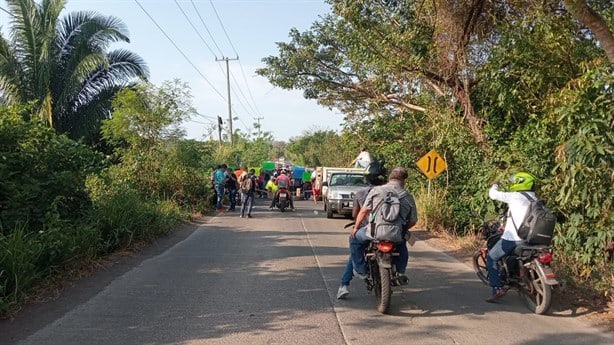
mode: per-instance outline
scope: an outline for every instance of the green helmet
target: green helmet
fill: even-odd
[[[534,189],[536,179],[534,175],[526,172],[519,172],[509,177],[512,184],[509,188],[509,191],[513,192],[518,191],[533,191]]]

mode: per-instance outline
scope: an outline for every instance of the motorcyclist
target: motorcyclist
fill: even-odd
[[[374,186],[378,186],[386,183],[386,177],[387,173],[384,165],[379,162],[372,162],[365,170],[365,178],[369,186],[362,189],[355,193],[354,202],[352,213],[353,218],[355,219],[364,203],[369,192]],[[349,293],[349,285],[353,275],[353,265],[351,256],[350,255],[344,271],[342,275],[340,284],[337,295],[337,299],[345,299]],[[356,237],[349,236],[349,244],[351,249],[354,245],[356,251],[362,252],[363,253],[369,240],[365,241],[364,234],[363,232]],[[365,218],[360,226],[366,228],[369,221]]]
[[[507,192],[499,190],[499,181],[495,180],[492,185],[489,191],[489,196],[491,199],[503,202],[508,205],[507,218],[505,224],[504,231],[501,237],[489,251],[487,259],[487,263],[489,284],[492,288],[492,295],[485,300],[491,303],[506,295],[507,291],[502,285],[498,265],[499,260],[513,251],[517,245],[523,242],[517,233],[517,229],[523,221],[529,208],[530,202],[521,192],[525,192],[535,200],[535,176],[526,172],[518,172],[510,176],[511,185]]]
[[[273,199],[269,209],[271,210],[275,208],[275,206],[279,199],[279,194],[281,189],[285,189],[287,194],[291,209],[291,210],[295,210],[291,193],[290,194],[289,188],[291,181],[288,171],[285,168],[281,170],[280,174],[276,177],[274,181],[275,185],[277,185],[278,189]]]

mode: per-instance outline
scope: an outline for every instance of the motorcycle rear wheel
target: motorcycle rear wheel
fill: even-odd
[[[534,268],[528,268],[524,280],[524,285],[520,287],[519,291],[523,301],[529,310],[537,314],[543,314],[547,312],[551,304],[552,292],[551,286],[545,283],[545,277],[541,277],[539,273]]]
[[[478,277],[484,284],[488,285],[488,271],[487,267],[486,260],[482,255],[481,251],[477,251],[473,256],[473,267],[475,272]]]
[[[380,282],[379,287],[380,288],[376,287],[376,295],[378,298],[378,311],[384,314],[387,314],[389,310],[391,299],[392,290],[391,289],[391,269],[382,267],[378,265],[379,269],[379,280]]]

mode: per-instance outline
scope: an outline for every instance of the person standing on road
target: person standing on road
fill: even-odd
[[[214,172],[214,187],[217,194],[217,211],[224,211],[222,203],[223,196],[225,191],[226,181],[228,179],[227,168],[227,164],[223,164]]]
[[[238,182],[236,176],[234,172],[230,172],[228,175],[229,177],[226,181],[226,189],[228,192],[230,204],[229,211],[235,211],[235,209],[237,202]]]
[[[312,189],[312,193],[314,204],[317,205],[317,201],[318,199],[321,195],[321,189],[322,185],[321,184],[322,182],[321,173],[317,171],[317,167],[312,173],[311,177]]]
[[[248,218],[252,218],[251,211],[252,211],[256,189],[257,179],[254,175],[256,170],[250,168],[248,175],[246,175],[241,183],[242,203],[240,215],[241,218],[247,217]],[[247,215],[246,214],[247,210]]]
[[[360,190],[355,194],[352,215],[355,220],[365,201],[367,196],[373,187],[383,185],[386,181],[386,171],[383,165],[378,162],[372,162],[365,171],[365,178],[369,186]],[[353,267],[352,258],[350,255],[344,271],[342,275],[340,285],[337,294],[337,299],[345,299],[349,294],[349,286],[353,276]],[[364,236],[363,235],[368,227],[368,221],[365,217],[359,226],[361,229],[365,227],[365,230],[355,237],[349,236],[349,248],[356,247],[355,250],[364,252],[366,245],[369,239]]]

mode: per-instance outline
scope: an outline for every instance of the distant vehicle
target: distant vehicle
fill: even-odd
[[[318,167],[316,170],[321,173],[321,181],[323,199],[327,192],[329,182],[332,173],[336,172],[355,173],[363,174],[365,169],[361,168],[354,168],[332,167]]]
[[[342,215],[347,217],[351,217],[356,192],[368,186],[364,173],[364,169],[349,169],[359,171],[338,172],[331,172],[329,178],[323,184],[323,191],[324,209],[328,218],[333,218],[334,214]]]

